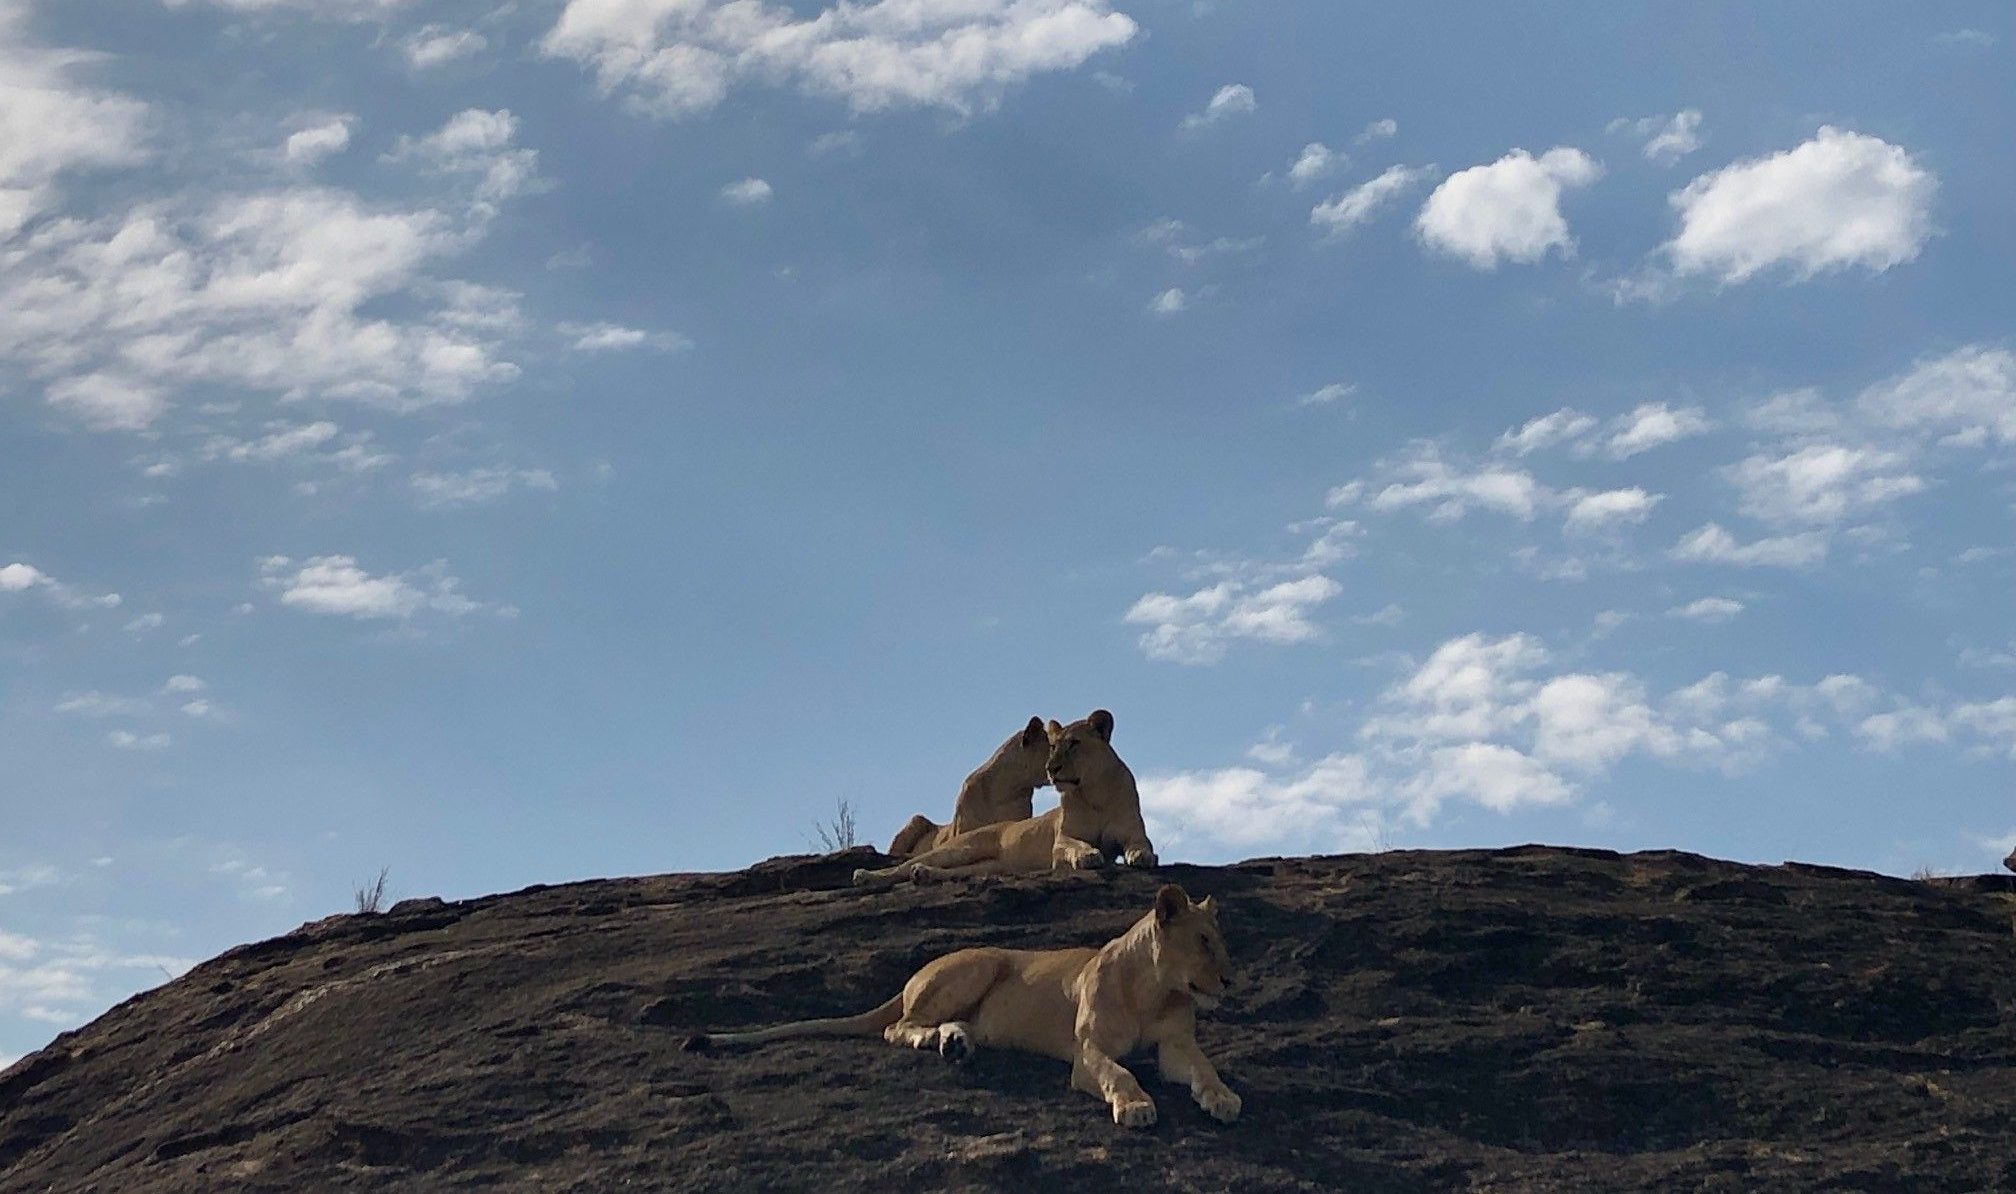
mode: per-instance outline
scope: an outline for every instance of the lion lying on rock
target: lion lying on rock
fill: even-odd
[[[966,777],[959,790],[951,822],[941,826],[918,813],[894,837],[887,854],[902,858],[945,845],[961,833],[993,824],[1031,819],[1034,791],[1047,783],[1046,768],[1050,747],[1043,718],[1032,717],[1025,728],[1002,744],[985,763]]]
[[[1188,1085],[1194,1099],[1210,1115],[1228,1124],[1239,1116],[1243,1102],[1220,1078],[1195,1039],[1195,1009],[1200,1000],[1208,1007],[1222,991],[1230,966],[1212,898],[1194,904],[1179,886],[1161,887],[1152,911],[1105,947],[1037,951],[984,948],[962,950],[936,959],[920,969],[897,995],[871,1011],[848,1017],[801,1021],[753,1031],[697,1034],[685,1043],[689,1050],[818,1035],[881,1036],[892,1044],[935,1049],[950,1060],[965,1061],[981,1045],[1016,1049],[1071,1062],[1071,1086],[1106,1101],[1117,1124],[1146,1127],[1156,1122],[1156,1105],[1118,1058],[1152,1044],[1163,1079]]]
[[[1045,770],[1059,792],[1059,805],[1041,816],[988,826],[958,834],[944,844],[888,868],[856,870],[852,879],[857,886],[951,877],[1098,867],[1116,854],[1130,866],[1155,866],[1157,859],[1146,833],[1134,776],[1110,746],[1114,722],[1111,712],[1098,710],[1067,727],[1052,721],[1045,728],[1050,743]]]

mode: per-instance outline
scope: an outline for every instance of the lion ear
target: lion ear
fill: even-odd
[[[1170,884],[1162,887],[1158,892],[1155,903],[1154,912],[1158,924],[1165,924],[1177,915],[1191,907],[1190,899],[1180,886]]]
[[[1102,709],[1097,709],[1087,716],[1086,720],[1102,741],[1111,742],[1114,725],[1114,717],[1109,711]]]
[[[1058,722],[1053,719],[1047,722],[1045,727],[1045,731],[1049,739],[1053,742],[1061,737],[1063,733],[1063,726]]]
[[[1196,907],[1207,913],[1215,914],[1216,908],[1214,897],[1210,896],[1206,896],[1203,900],[1198,902]]]
[[[1022,744],[1026,747],[1031,747],[1045,741],[1047,737],[1045,724],[1042,718],[1032,715],[1023,731],[1021,737]]]

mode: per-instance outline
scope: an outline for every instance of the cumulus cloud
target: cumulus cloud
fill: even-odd
[[[1602,174],[1602,167],[1579,149],[1558,146],[1537,158],[1520,148],[1493,162],[1453,173],[1432,192],[1416,219],[1415,230],[1428,248],[1457,258],[1480,270],[1495,269],[1501,262],[1534,263],[1553,250],[1571,256],[1575,245],[1559,207],[1563,192],[1593,183]]]
[[[1767,270],[1780,267],[1795,281],[1851,266],[1878,273],[1914,259],[1931,233],[1930,209],[1938,181],[1903,149],[1875,137],[1825,126],[1810,140],[1790,150],[1733,164],[1700,176],[1668,198],[1680,216],[1680,229],[1664,248],[1674,270],[1681,275],[1710,275],[1725,284],[1739,283]]]
[[[494,503],[518,488],[555,492],[559,486],[552,473],[544,469],[514,469],[499,467],[484,467],[457,473],[424,472],[413,475],[410,484],[421,507],[431,509],[445,509]]]
[[[1866,447],[1849,447],[1832,443],[1808,445],[1782,455],[1755,454],[1723,471],[1739,489],[1742,512],[1765,522],[1833,524],[1925,489],[1923,479],[1905,469],[1902,453]]]
[[[449,573],[441,560],[413,572],[374,575],[361,568],[352,556],[327,555],[296,561],[282,555],[260,560],[261,587],[276,593],[281,604],[309,613],[366,620],[406,621],[429,612],[456,618],[487,609],[508,613],[508,607],[487,606],[462,595],[460,581]]]
[[[1297,400],[1298,405],[1305,406],[1327,405],[1346,400],[1356,393],[1357,385],[1350,383],[1335,382],[1326,384],[1310,392],[1300,396]]]
[[[6,114],[0,121],[0,246],[55,203],[58,181],[73,173],[138,164],[147,157],[146,137],[151,113],[145,104],[118,93],[92,87],[78,81],[76,68],[86,57],[31,44],[25,32],[26,12],[23,6],[0,4],[0,113]]]
[[[295,186],[193,201],[144,203],[106,218],[56,221],[0,251],[0,356],[42,382],[45,399],[94,428],[139,431],[160,421],[178,391],[195,386],[245,389],[279,396],[353,399],[401,410],[465,400],[481,388],[514,379],[518,369],[500,358],[500,322],[467,302],[480,287],[455,287],[428,276],[432,265],[472,244],[473,231],[445,211],[378,208],[345,191],[319,186]],[[401,152],[448,170],[478,169],[478,190],[497,195],[513,188],[514,166],[495,173],[485,163],[510,162],[508,113],[505,120],[455,120],[438,135],[402,143]]]
[[[1318,204],[1310,212],[1310,223],[1331,238],[1341,237],[1371,219],[1379,209],[1432,175],[1434,167],[1415,167],[1393,166],[1369,181]]]
[[[1384,512],[1425,505],[1432,521],[1444,522],[1462,519],[1475,506],[1530,521],[1551,496],[1551,492],[1526,471],[1492,464],[1465,469],[1449,463],[1432,447],[1424,446],[1392,469],[1399,477],[1372,492],[1366,502],[1372,509]],[[1338,494],[1332,493],[1332,504],[1338,503]]]
[[[1669,165],[1700,148],[1704,142],[1699,132],[1702,116],[1698,110],[1686,109],[1669,116],[1655,116],[1634,120],[1620,118],[1611,122],[1607,131],[1628,133],[1643,140],[1642,153],[1646,158],[1663,165]]]
[[[1348,165],[1348,155],[1338,150],[1334,150],[1319,142],[1310,142],[1305,145],[1285,174],[1292,185],[1299,188],[1310,184]]]
[[[2016,356],[2004,348],[1973,345],[1919,363],[1899,377],[1872,386],[1857,398],[1857,413],[1880,428],[1946,438],[1960,446],[1990,442],[2016,446]]]
[[[1228,644],[1241,638],[1286,645],[1318,638],[1320,630],[1309,618],[1310,611],[1341,593],[1343,587],[1326,576],[1310,575],[1261,587],[1230,579],[1182,597],[1158,592],[1143,596],[1123,615],[1125,623],[1147,627],[1138,644],[1150,658],[1188,664],[1208,664],[1222,659]]]
[[[1725,597],[1712,596],[1701,598],[1666,611],[1672,617],[1709,624],[1717,624],[1729,621],[1742,613],[1746,607],[1743,602]]]
[[[1712,429],[1713,424],[1699,407],[1672,408],[1663,403],[1647,403],[1612,421],[1604,434],[1601,450],[1612,459],[1622,460],[1657,447],[1702,434]]]
[[[765,179],[750,177],[723,185],[719,193],[720,198],[729,205],[747,207],[761,205],[770,201],[774,194],[772,186]]]
[[[452,28],[432,23],[411,33],[399,43],[400,51],[410,66],[417,70],[427,69],[479,54],[488,47],[487,38],[472,30]]]
[[[1542,450],[1566,445],[1578,456],[1602,455],[1617,461],[1712,430],[1714,425],[1700,407],[1675,408],[1663,403],[1646,403],[1604,422],[1567,406],[1500,435],[1494,446],[1497,451],[1526,456]]]
[[[574,61],[592,70],[604,93],[621,93],[645,113],[677,118],[710,110],[743,80],[775,81],[840,100],[859,113],[906,107],[941,108],[963,115],[995,106],[1006,92],[1032,76],[1075,68],[1097,53],[1131,41],[1137,24],[1102,0],[977,0],[925,5],[905,0],[876,0],[828,7],[806,18],[784,5],[754,0],[570,0],[541,44],[546,54]]]
[[[1590,533],[1622,525],[1643,522],[1663,497],[1635,486],[1600,492],[1571,491],[1563,497],[1567,504],[1563,528],[1572,533]]]
[[[654,331],[605,322],[587,324],[561,323],[556,330],[569,340],[569,346],[576,351],[599,352],[634,350],[678,351],[691,347],[692,341],[676,332]]]
[[[1370,848],[1398,829],[1431,825],[1452,802],[1506,814],[1567,803],[1632,759],[1683,767],[1741,770],[1794,747],[1799,723],[1856,725],[1880,696],[1865,680],[1835,675],[1813,685],[1798,685],[1772,674],[1738,681],[1718,672],[1662,695],[1628,672],[1560,669],[1544,643],[1532,636],[1470,634],[1447,640],[1385,689],[1356,731],[1354,744],[1308,763],[1275,733],[1247,756],[1255,765],[1143,775],[1143,805],[1154,821],[1192,849],[1273,847],[1291,851]],[[1995,744],[2004,713],[2016,726],[2016,698],[2005,712],[1992,702],[1941,716],[1990,727],[1981,738]]]
[[[288,162],[304,166],[312,165],[345,150],[351,142],[355,117],[340,114],[303,117],[299,128],[288,136],[283,144],[282,155]]]
[[[1182,120],[1182,129],[1194,130],[1218,123],[1233,116],[1248,115],[1257,110],[1257,99],[1252,89],[1244,84],[1227,84],[1215,92],[1202,111],[1188,115]]]
[[[395,162],[415,161],[440,174],[473,179],[478,214],[488,214],[496,204],[525,193],[542,189],[547,185],[537,172],[537,150],[515,146],[518,123],[511,111],[470,108],[453,115],[438,131],[419,137],[401,136],[385,159]]]
[[[1172,287],[1159,292],[1149,303],[1149,311],[1156,316],[1167,317],[1184,311],[1189,305],[1188,297],[1182,288]]]
[[[1369,123],[1354,139],[1354,143],[1362,145],[1377,140],[1393,138],[1399,130],[1398,122],[1391,118],[1383,118]]]
[[[17,560],[0,567],[0,594],[36,592],[61,607],[75,609],[112,608],[122,604],[118,593],[90,593],[60,581],[32,565]]]
[[[1801,568],[1813,566],[1824,559],[1828,550],[1828,538],[1819,532],[1805,532],[1784,536],[1763,538],[1745,544],[1717,523],[1709,522],[1683,537],[1668,551],[1672,558],[1685,562],[1717,563],[1745,567],[1770,567]]]
[[[258,14],[291,11],[325,20],[358,22],[383,19],[391,16],[413,0],[165,0],[169,7],[207,5],[235,12]]]

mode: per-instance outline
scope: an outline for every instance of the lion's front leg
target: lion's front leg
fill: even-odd
[[[1057,837],[1052,852],[1052,869],[1093,869],[1105,865],[1105,856],[1096,846],[1078,839],[1068,837],[1060,833]]]
[[[1242,1100],[1220,1078],[1193,1038],[1186,1035],[1161,1042],[1158,1055],[1158,1068],[1165,1079],[1188,1084],[1195,1100],[1206,1112],[1222,1122],[1231,1123],[1237,1119],[1242,1109]]]
[[[1156,1122],[1157,1112],[1154,1104],[1132,1073],[1088,1039],[1081,1039],[1073,1066],[1072,1083],[1075,1088],[1100,1098],[1109,1104],[1115,1123],[1129,1127],[1149,1127]]]

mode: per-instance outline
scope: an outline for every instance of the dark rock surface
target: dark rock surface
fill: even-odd
[[[856,892],[845,878],[868,854],[773,860],[741,872],[586,882],[460,902],[405,901],[385,915],[333,917],[231,952],[117,1008],[0,1074],[0,1190],[810,1189],[1477,1190],[2016,1190],[2016,974],[2008,876],[1921,882],[1812,866],[1746,867],[1668,851],[1630,855],[1531,847],[1498,851],[1404,852]],[[689,1031],[857,1011],[881,1001],[926,959],[965,945],[1099,944],[1142,914],[1165,878],[1219,898],[1241,979],[1199,1037],[1247,1106],[1243,1122],[1222,1128],[1138,1062],[1163,1119],[1145,1133],[1116,1128],[1099,1102],[1069,1090],[1064,1065],[989,1051],[966,1068],[866,1039],[790,1041],[752,1051],[682,1052]]]

